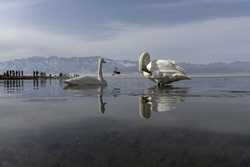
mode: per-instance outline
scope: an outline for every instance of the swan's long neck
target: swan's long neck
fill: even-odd
[[[139,72],[142,73],[144,72],[142,71],[147,71],[147,67],[145,67],[149,64],[150,60],[150,56],[149,53],[145,52],[144,52],[140,55],[139,62]]]
[[[100,60],[98,60],[98,79],[99,81],[103,81],[104,80],[103,77],[102,65],[102,61]]]

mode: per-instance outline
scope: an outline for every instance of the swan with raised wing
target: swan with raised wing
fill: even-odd
[[[139,62],[139,71],[144,77],[153,81],[159,86],[164,86],[177,81],[181,80],[185,80],[190,79],[186,74],[184,70],[184,69],[177,65],[176,64],[174,60],[155,60],[151,61],[150,58],[150,54],[146,52],[144,52],[140,55]]]
[[[67,85],[68,86],[106,86],[107,84],[108,83],[104,80],[103,75],[102,64],[105,63],[106,63],[103,58],[99,57],[101,58],[98,58],[97,62],[98,68],[97,77],[91,76],[86,76],[80,77],[69,79],[64,81]]]

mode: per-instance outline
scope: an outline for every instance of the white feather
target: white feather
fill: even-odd
[[[182,67],[178,66],[174,60],[166,59],[168,60],[156,60],[150,61],[150,57],[149,53],[145,52],[144,52],[140,55],[139,62],[140,68],[139,66],[140,71],[144,77],[152,80],[157,83],[164,84],[162,85],[177,81],[187,79],[189,79],[188,75],[187,77],[184,70]]]

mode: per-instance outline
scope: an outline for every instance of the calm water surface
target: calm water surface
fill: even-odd
[[[157,89],[150,81],[136,78],[108,78],[108,87],[77,88],[64,88],[63,81],[54,80],[24,81],[0,81],[0,166],[26,166],[108,166],[191,166],[250,166],[250,77],[218,77],[200,78],[196,77],[189,81],[179,82],[167,88]]]

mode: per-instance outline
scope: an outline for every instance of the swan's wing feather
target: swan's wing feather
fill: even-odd
[[[95,77],[87,76],[83,76],[85,77],[80,77],[67,80],[64,82],[72,85],[93,85],[100,84],[100,81]]]
[[[165,73],[169,73],[178,72],[178,71],[182,73],[185,73],[183,68],[180,68],[182,67],[176,65],[175,61],[171,60],[156,60],[152,61],[148,64],[147,69],[153,73],[158,72]]]
[[[93,84],[100,83],[100,82],[96,77],[86,76],[84,77],[82,77],[78,79],[79,82],[85,84]]]
[[[157,83],[162,83],[166,84],[177,81],[187,79],[191,79],[187,76],[186,75],[184,69],[176,64],[174,60],[166,59],[168,60],[155,60],[151,61],[146,65],[146,69],[144,70],[143,71],[143,76],[156,82]]]

